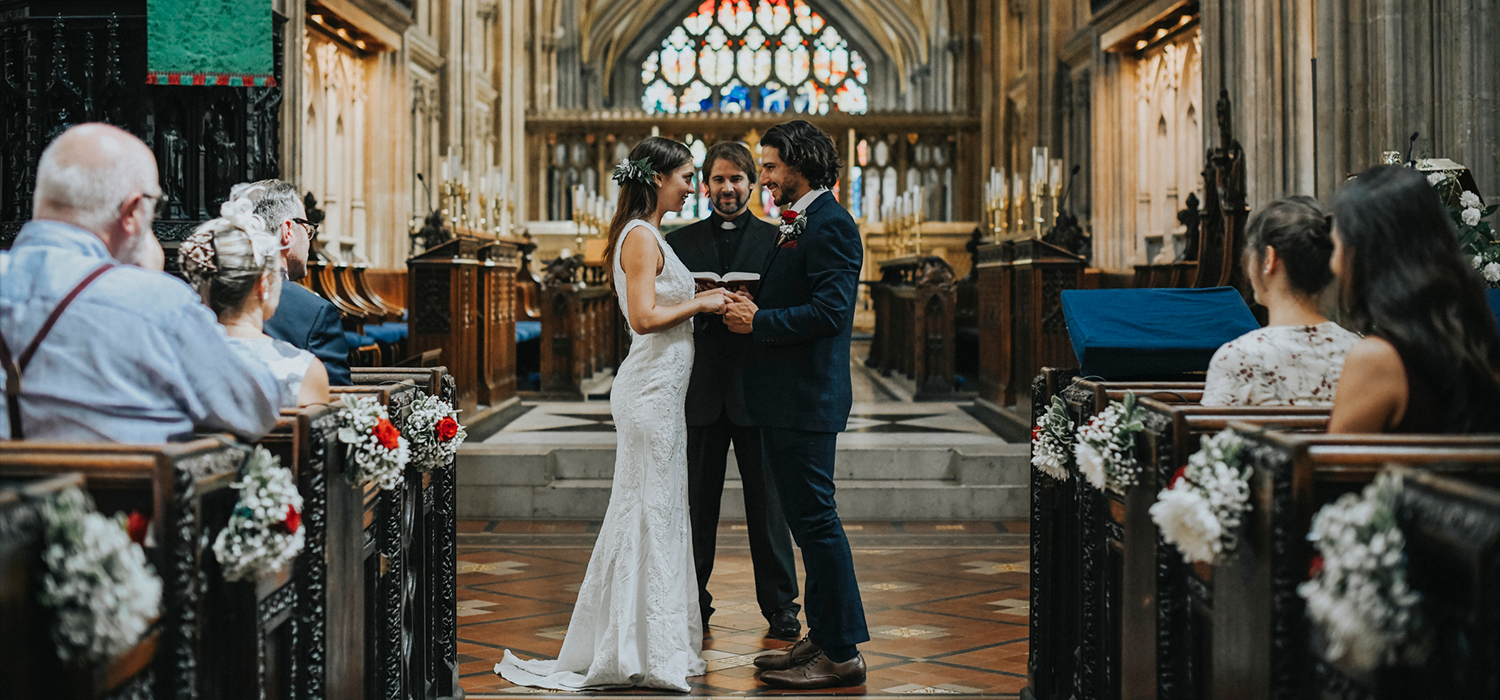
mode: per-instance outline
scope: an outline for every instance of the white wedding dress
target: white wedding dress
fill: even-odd
[[[514,684],[561,690],[606,687],[636,686],[688,692],[687,678],[704,674],[702,631],[688,514],[685,402],[694,351],[691,320],[659,333],[638,336],[632,328],[630,352],[619,368],[611,392],[611,408],[617,432],[617,452],[611,496],[558,660],[521,660],[507,650],[494,671]],[[696,295],[693,277],[654,227],[639,219],[626,223],[624,235],[653,235],[664,255],[664,267],[655,282],[656,304],[663,307],[687,302]],[[615,291],[628,321],[624,274],[617,257],[613,262]]]

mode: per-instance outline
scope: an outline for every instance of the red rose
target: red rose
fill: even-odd
[[[126,530],[130,539],[138,545],[144,545],[149,523],[149,518],[137,511],[132,511],[127,518],[126,526]]]
[[[372,432],[377,439],[386,449],[393,450],[399,448],[399,442],[400,432],[388,419],[382,418],[374,428]]]
[[[1174,474],[1169,484],[1169,488],[1176,488],[1178,482],[1184,478],[1185,476],[1186,465],[1182,466]]]
[[[445,442],[452,440],[458,432],[459,426],[455,419],[450,416],[442,418],[436,426],[436,433],[439,440]]]
[[[799,217],[799,213],[789,210],[785,210],[780,213],[780,215],[783,221],[787,223],[791,223]]]
[[[1032,441],[1034,442],[1038,440],[1041,432],[1041,428],[1042,427],[1038,426],[1033,428],[1031,436]]]
[[[1315,555],[1311,561],[1309,569],[1309,578],[1315,578],[1319,576],[1323,570],[1324,566],[1324,558],[1320,555]]]
[[[301,522],[301,518],[300,514],[293,505],[288,503],[285,518],[281,526],[286,534],[295,534],[300,527]]]

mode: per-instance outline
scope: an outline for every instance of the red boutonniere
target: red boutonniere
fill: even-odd
[[[382,418],[373,429],[373,433],[382,446],[389,450],[396,450],[399,446],[400,431],[387,419]]]
[[[440,420],[435,429],[438,439],[443,442],[447,442],[453,439],[456,435],[458,431],[458,424],[455,419],[450,416]]]
[[[1169,483],[1169,488],[1175,488],[1180,480],[1182,480],[1185,476],[1186,464],[1175,471]]]
[[[807,218],[804,212],[786,211],[781,212],[782,223],[779,227],[780,235],[777,244],[779,248],[796,248],[796,242],[805,230],[807,226]]]

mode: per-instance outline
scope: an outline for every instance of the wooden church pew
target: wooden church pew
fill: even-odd
[[[68,472],[78,473],[103,514],[135,510],[151,514],[155,544],[147,554],[163,581],[161,639],[155,665],[156,697],[254,698],[292,698],[292,610],[296,594],[288,570],[274,573],[254,582],[226,582],[210,547],[227,522],[238,496],[231,487],[247,452],[226,438],[211,437],[163,445],[62,444],[34,442],[0,443],[0,478],[38,479]]]
[[[1450,698],[1500,698],[1500,627],[1500,513],[1500,491],[1405,467],[1392,467],[1404,483],[1396,505],[1396,518],[1405,540],[1409,583],[1424,598],[1422,609],[1433,635],[1428,661],[1420,668],[1353,669],[1346,662],[1329,663],[1320,656],[1316,659],[1314,693],[1327,697],[1364,697],[1373,700],[1446,700]]]
[[[1313,681],[1313,660],[1303,602],[1294,589],[1307,578],[1312,549],[1305,537],[1316,509],[1345,493],[1356,492],[1371,481],[1388,462],[1417,466],[1426,472],[1492,486],[1500,483],[1500,436],[1324,435],[1301,435],[1263,430],[1254,425],[1231,424],[1246,440],[1246,463],[1252,466],[1250,511],[1238,554],[1214,570],[1213,582],[1211,674],[1208,689],[1214,699],[1231,700],[1303,696]]]
[[[1148,511],[1177,469],[1185,465],[1189,457],[1200,449],[1200,438],[1220,432],[1233,422],[1276,427],[1281,430],[1322,433],[1326,428],[1330,407],[1242,406],[1204,406],[1194,403],[1169,403],[1146,397],[1140,401],[1144,429],[1137,439],[1137,457],[1144,468],[1139,485],[1126,496],[1124,518],[1119,531],[1123,539],[1107,544],[1120,552],[1123,571],[1119,630],[1109,649],[1119,648],[1120,674],[1113,682],[1123,697],[1133,697],[1126,689],[1140,693],[1140,697],[1171,698],[1202,698],[1202,674],[1208,663],[1199,652],[1207,649],[1212,597],[1203,594],[1212,581],[1213,566],[1205,564],[1185,565],[1177,549],[1163,541]]]
[[[425,680],[415,687],[428,686],[437,697],[455,697],[459,688],[458,679],[456,603],[457,547],[456,486],[455,464],[420,476],[413,468],[408,478],[420,478],[415,538],[420,545],[413,548],[411,565],[418,588],[416,598],[420,605],[417,621],[418,638],[426,641],[419,677]],[[456,392],[454,380],[442,367],[429,368],[356,369],[352,375],[356,385],[411,381],[422,393],[444,399],[453,405]]]
[[[65,490],[86,487],[82,476],[74,472],[17,481],[0,477],[0,630],[0,684],[7,698],[56,698],[60,700],[85,700],[150,697],[154,680],[154,665],[161,635],[159,627],[151,629],[128,651],[102,663],[81,668],[78,664],[65,664],[58,657],[51,639],[49,616],[39,601],[43,538],[40,510],[46,500]]]

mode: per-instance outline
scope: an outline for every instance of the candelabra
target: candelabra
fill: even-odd
[[[985,208],[991,240],[998,240],[1004,237],[1009,228],[1010,186],[1005,170],[992,168],[989,180],[985,183],[984,194]]]

